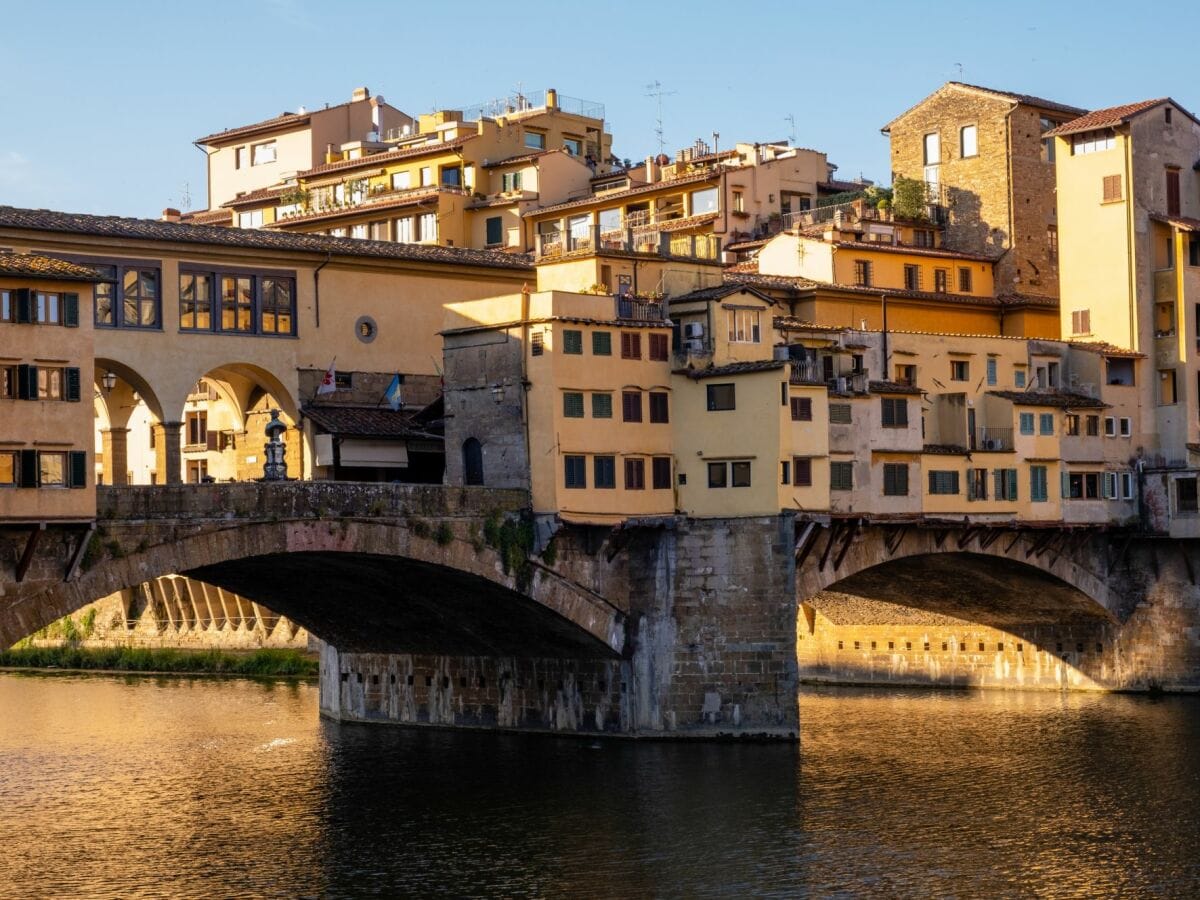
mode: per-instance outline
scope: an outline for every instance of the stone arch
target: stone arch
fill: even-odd
[[[194,383],[204,379],[214,382],[218,390],[237,404],[243,411],[251,405],[258,390],[267,393],[277,402],[282,413],[292,424],[299,420],[299,407],[295,397],[295,390],[286,386],[283,380],[267,369],[256,364],[243,362],[230,362],[214,366],[208,366],[201,372],[197,372]]]
[[[132,466],[130,436],[131,430],[152,430],[163,422],[163,406],[158,394],[145,377],[135,368],[119,361],[108,358],[99,358],[95,361],[93,402],[95,424],[102,467],[99,474],[105,484],[125,484],[129,479]],[[110,374],[117,377],[112,387],[105,387],[104,380]],[[146,444],[135,444],[132,456],[137,457],[137,447],[146,447]]]
[[[127,534],[128,554],[100,562],[70,582],[46,585],[7,604],[0,616],[0,641],[8,645],[100,597],[170,574],[181,574],[234,591],[291,619],[341,650],[369,652],[429,652],[465,655],[555,656],[617,658],[625,649],[624,613],[598,595],[537,564],[521,577],[505,572],[499,553],[460,536],[448,538],[413,523],[352,520],[292,519],[182,534],[141,550],[141,532]]]
[[[135,395],[146,404],[154,418],[160,422],[164,421],[164,408],[156,392],[147,379],[136,368],[115,359],[99,357],[95,360],[94,383],[109,414],[110,423],[119,423],[122,417],[115,413],[115,406],[120,401],[133,399]],[[119,380],[113,391],[104,391],[102,383],[103,376],[109,372],[113,373]]]

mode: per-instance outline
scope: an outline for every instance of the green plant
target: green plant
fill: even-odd
[[[410,519],[410,529],[415,536],[424,539],[429,539],[431,531],[428,523],[421,519]]]
[[[72,616],[68,616],[58,622],[58,632],[65,642],[71,644],[75,644],[79,642],[82,636],[76,625],[75,621]]]
[[[147,538],[143,537],[139,542],[136,549],[136,552],[141,553],[146,551],[149,546],[149,542]]]
[[[93,634],[95,629],[96,613],[95,607],[91,607],[86,610],[81,619],[81,628],[84,638],[90,638]]]
[[[893,186],[892,208],[894,214],[897,218],[914,221],[922,221],[926,219],[926,187],[924,182],[899,175],[895,180]]]
[[[556,541],[552,538],[543,550],[541,556],[543,563],[549,567],[553,568],[557,561],[557,550]]]
[[[444,547],[451,543],[454,537],[453,531],[450,525],[443,521],[438,524],[434,534],[434,539],[437,544]]]
[[[121,559],[126,555],[121,543],[115,539],[111,539],[104,544],[106,548],[113,559]]]
[[[91,568],[100,557],[103,550],[103,541],[100,529],[92,533],[88,540],[81,562],[82,569],[86,571]]]

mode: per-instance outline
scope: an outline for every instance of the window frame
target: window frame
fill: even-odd
[[[295,338],[298,334],[298,311],[296,271],[250,268],[210,267],[181,264],[178,272],[179,290],[179,331],[194,334],[208,333],[273,338]],[[189,327],[185,325],[184,296],[184,278],[208,277],[210,284],[209,327]],[[233,279],[235,285],[234,304],[228,308],[233,311],[235,324],[242,310],[248,310],[251,329],[225,328],[223,323],[226,310],[225,279]],[[286,308],[275,301],[268,306],[264,296],[264,284],[272,285],[271,292],[277,295],[284,290],[288,298]],[[277,322],[286,315],[291,330],[265,330],[266,315],[273,315]],[[243,279],[249,279],[250,303],[242,303],[238,297],[236,284]]]
[[[706,411],[729,411],[736,410],[736,383],[730,382],[706,384]]]

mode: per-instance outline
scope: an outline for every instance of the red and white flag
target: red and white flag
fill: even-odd
[[[324,375],[321,383],[316,392],[317,395],[329,394],[336,391],[336,372],[335,370],[336,356]]]

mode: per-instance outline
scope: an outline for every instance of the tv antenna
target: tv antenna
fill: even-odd
[[[963,63],[959,62],[952,64],[958,68],[958,76],[960,83],[963,78]]]
[[[786,121],[790,124],[789,140],[789,144],[794,147],[796,143],[795,119],[794,114],[789,113],[784,119]]]
[[[660,154],[664,153],[665,143],[663,124],[663,97],[676,94],[676,91],[664,91],[661,82],[657,80],[646,86],[647,92],[645,96],[656,99],[657,109],[656,127],[655,131]]]
[[[180,202],[180,204],[182,211],[190,211],[191,205],[190,184],[186,181],[183,186]]]

